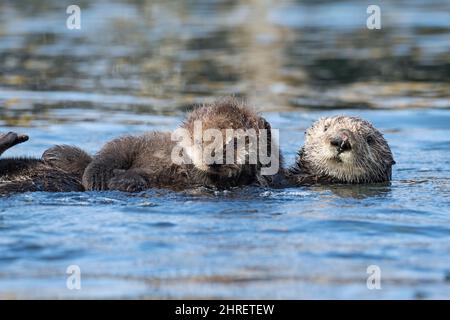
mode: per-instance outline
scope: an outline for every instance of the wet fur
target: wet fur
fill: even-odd
[[[64,145],[53,147],[45,151],[41,159],[21,158],[12,158],[0,159],[0,195],[19,192],[38,191],[56,192],[61,191],[106,190],[139,191],[151,188],[167,188],[175,190],[182,190],[199,187],[208,187],[224,189],[253,184],[275,187],[315,184],[346,183],[366,183],[390,181],[394,161],[390,148],[380,132],[368,122],[359,118],[341,116],[319,119],[306,133],[305,145],[299,150],[295,165],[287,170],[282,169],[282,159],[280,155],[280,172],[273,176],[263,176],[259,173],[263,165],[223,165],[220,173],[211,172],[202,163],[177,165],[171,161],[171,153],[176,144],[169,132],[152,132],[139,136],[127,136],[116,139],[106,144],[93,160],[87,153],[78,148]],[[235,128],[270,129],[269,123],[234,99],[226,99],[198,108],[188,115],[182,127],[192,132],[194,120],[201,120],[206,128]],[[346,158],[340,159],[343,155],[336,155],[330,145],[330,139],[337,134],[340,130],[348,130],[352,147],[351,153],[344,153]],[[12,133],[0,135],[0,155],[9,148],[29,138]],[[226,171],[233,169],[232,175]]]
[[[86,169],[83,178],[83,185],[88,190],[118,190],[132,192],[144,190],[150,188],[167,188],[177,190],[200,187],[207,187],[223,189],[253,184],[253,183],[269,185],[274,177],[264,177],[260,175],[261,165],[221,165],[220,170],[216,172],[211,172],[208,167],[198,163],[190,164],[176,164],[172,162],[171,153],[177,142],[171,140],[171,132],[151,132],[140,136],[127,136],[116,139],[106,144]],[[270,129],[269,123],[233,98],[228,98],[198,108],[188,115],[181,127],[192,133],[194,121],[199,120],[203,122],[203,129],[213,128],[218,129],[225,129],[229,128],[238,129]]]
[[[339,183],[347,183],[351,184],[383,182],[390,181],[392,174],[392,166],[395,162],[388,144],[381,133],[367,121],[356,117],[337,116],[319,119],[306,132],[305,145],[299,150],[295,165],[289,169],[287,176],[288,180],[295,185]],[[341,132],[345,132],[350,136],[351,150],[346,152],[339,153],[330,144],[330,140]]]
[[[29,158],[8,158],[0,159],[0,195],[5,195],[13,193],[38,191],[57,192],[84,191],[81,182],[82,173],[87,164],[92,159],[83,151],[75,147],[65,146],[56,146],[46,151],[41,159]],[[10,133],[0,136],[0,150],[2,153],[9,148],[17,144],[28,140],[28,137],[20,136],[14,133]]]
[[[9,158],[5,159],[0,159],[0,195],[23,192],[33,192],[38,191],[57,192],[84,191],[81,182],[81,177],[77,177],[69,173],[49,165],[40,159],[24,158]]]

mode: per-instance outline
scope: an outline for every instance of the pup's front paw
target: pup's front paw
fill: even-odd
[[[86,169],[83,175],[82,181],[83,185],[86,190],[108,190],[108,183],[113,175],[113,170],[94,162],[89,165]]]
[[[142,191],[147,189],[147,182],[142,176],[137,173],[130,171],[118,170],[114,170],[114,177],[112,177],[108,184],[108,188],[111,190],[117,190],[127,192],[137,192]]]
[[[61,169],[65,171],[75,175],[80,178],[83,176],[84,172],[88,165],[92,162],[92,158],[86,152],[81,149],[77,147],[66,145],[56,145],[44,151],[42,156],[42,160],[47,164],[55,168]]]

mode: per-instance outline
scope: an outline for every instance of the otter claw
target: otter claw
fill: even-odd
[[[29,137],[26,135],[21,134],[23,135],[18,135],[17,138],[17,144],[25,142],[29,140]]]

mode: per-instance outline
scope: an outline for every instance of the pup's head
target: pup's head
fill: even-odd
[[[182,126],[185,129],[189,132],[189,137],[192,144],[188,146],[183,146],[186,153],[197,169],[207,174],[219,177],[226,178],[238,177],[243,173],[250,173],[255,171],[257,167],[257,162],[254,157],[258,157],[257,146],[257,140],[260,133],[260,129],[270,129],[269,124],[261,117],[234,98],[226,98],[213,103],[204,105],[196,109],[188,115]]]
[[[392,166],[395,162],[388,144],[380,132],[367,121],[356,117],[337,116],[318,119],[306,132],[305,144],[300,153],[300,157],[297,164],[307,167],[310,173],[319,177],[326,177],[341,183],[360,183],[389,181],[391,178]]]

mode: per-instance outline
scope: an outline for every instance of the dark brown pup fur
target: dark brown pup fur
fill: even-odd
[[[13,193],[38,191],[59,192],[83,191],[84,189],[81,183],[82,172],[91,159],[85,152],[75,147],[63,146],[55,146],[45,152],[41,159],[27,158],[8,158],[0,159],[0,195],[5,195]],[[27,136],[11,132],[0,136],[0,154],[12,147],[28,140]],[[58,161],[53,161],[57,155]]]
[[[131,192],[139,191],[151,188],[167,188],[177,190],[199,187],[209,187],[223,189],[253,184],[253,183],[269,185],[276,178],[260,176],[260,171],[263,166],[259,162],[255,164],[212,164],[208,165],[198,161],[191,163],[176,164],[172,160],[171,154],[177,142],[171,140],[171,133],[165,132],[152,132],[139,136],[127,136],[115,139],[105,145],[86,169],[83,178],[83,185],[88,190],[119,190]],[[223,132],[227,129],[254,129],[258,134],[260,129],[270,129],[270,125],[261,117],[233,98],[219,100],[214,103],[205,105],[195,110],[187,116],[181,127],[187,131],[192,137],[194,122],[201,121],[203,125],[203,130],[211,128],[217,129]],[[184,156],[191,158],[193,153],[185,152]]]

